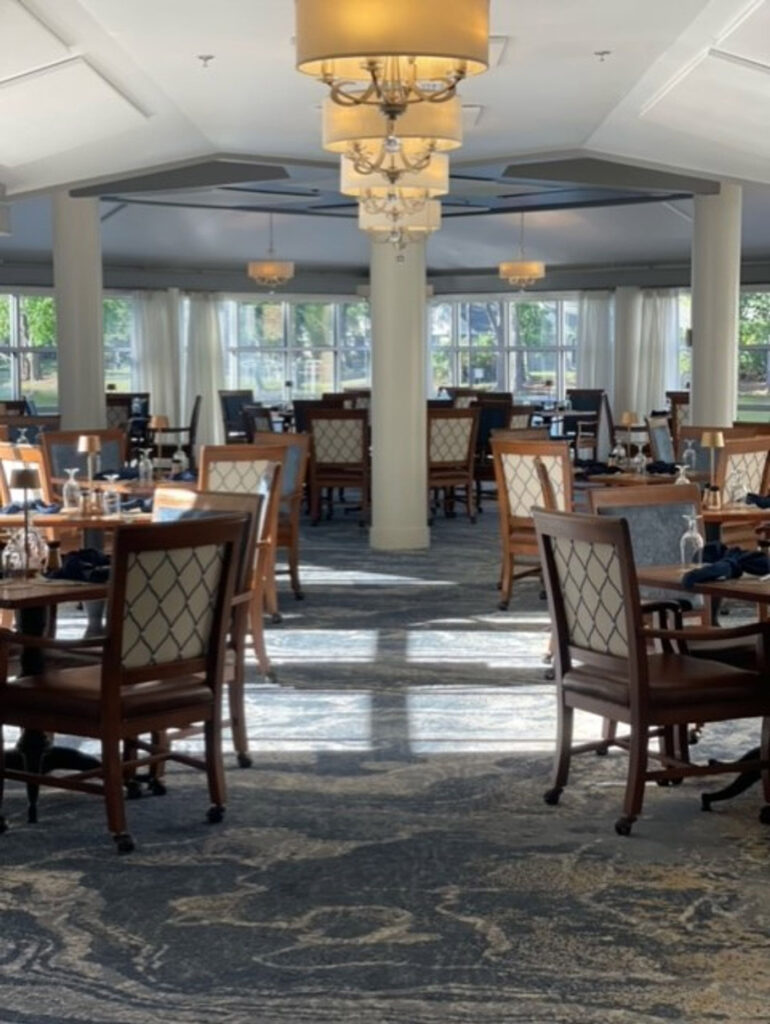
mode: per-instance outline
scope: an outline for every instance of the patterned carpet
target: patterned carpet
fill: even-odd
[[[203,824],[207,803],[203,778],[182,769],[169,774],[169,794],[128,804],[136,853],[118,859],[107,836],[100,801],[80,795],[44,791],[38,826],[25,825],[23,792],[12,785],[4,802],[12,829],[0,839],[0,1023],[146,1024],[338,1024],[527,1024],[767,1022],[770,982],[769,830],[757,824],[760,794],[755,790],[709,815],[700,813],[697,781],[672,789],[648,788],[644,815],[630,840],[616,837],[612,828],[622,797],[625,757],[579,757],[559,808],[544,805],[554,730],[552,684],[545,683],[540,663],[548,620],[536,581],[522,583],[508,613],[496,611],[497,538],[494,505],[472,527],[462,518],[436,521],[432,551],[410,557],[370,553],[356,522],[340,516],[303,533],[303,571],[307,600],[295,603],[283,586],[284,623],[268,631],[278,684],[254,679],[247,698],[255,767],[239,771],[228,752],[229,809],[222,827]],[[756,741],[757,728],[708,728],[698,756],[733,754]],[[580,730],[588,736],[594,723],[583,718]]]

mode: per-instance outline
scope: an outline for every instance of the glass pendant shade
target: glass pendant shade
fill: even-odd
[[[261,286],[270,287],[278,287],[286,284],[294,278],[295,266],[292,261],[265,260],[248,262],[248,276]]]
[[[447,156],[435,153],[426,167],[418,171],[406,171],[400,174],[396,183],[392,183],[383,175],[359,173],[353,161],[343,155],[340,164],[340,192],[344,195],[358,197],[385,198],[395,192],[400,198],[413,200],[430,199],[446,194],[449,190],[449,162]]]
[[[412,213],[405,213],[397,217],[383,213],[372,213],[366,210],[362,204],[359,205],[359,229],[374,236],[384,236],[385,240],[392,237],[393,233],[401,231],[414,235],[428,234],[439,230],[441,223],[441,203],[436,200],[430,200],[419,210]]]
[[[501,263],[499,267],[499,277],[512,285],[518,287],[527,287],[544,278],[546,273],[544,262],[520,260]]]
[[[465,77],[483,72],[488,66],[489,0],[315,0],[296,0],[296,53],[298,70],[321,80],[332,86],[332,98],[339,103],[369,103],[398,115],[408,105],[421,101],[441,100],[452,94],[457,83]],[[352,99],[347,86],[367,82],[370,86]]]
[[[322,106],[322,139],[324,150],[337,153],[345,153],[355,144],[376,152],[388,136],[391,128],[406,153],[415,153],[428,149],[438,152],[445,152],[461,147],[463,138],[462,111],[460,100],[456,97],[429,108],[418,104],[411,106],[391,126],[377,108],[366,106],[340,106],[327,97]]]

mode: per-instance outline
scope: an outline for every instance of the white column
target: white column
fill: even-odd
[[[695,197],[692,250],[692,378],[691,423],[718,426],[731,426],[735,418],[737,404],[739,300],[740,280],[742,191],[740,186],[722,183],[719,195]]]
[[[425,349],[426,313],[426,267],[425,242],[414,242],[399,253],[392,244],[371,243],[372,378],[372,527],[370,533],[371,547],[381,550],[407,550],[429,548],[427,492]]]
[[[615,289],[614,322],[614,356],[615,362],[613,411],[616,425],[624,411],[636,411],[640,417],[646,415],[649,410],[636,410],[637,382],[636,354],[638,349],[641,332],[642,312],[642,292],[638,287],[623,286]]]
[[[96,198],[73,199],[64,190],[53,195],[53,263],[57,318],[59,405],[63,429],[100,428],[106,424],[102,315],[102,273],[99,202]]]

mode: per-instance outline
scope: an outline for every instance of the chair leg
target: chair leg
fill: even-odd
[[[119,737],[103,737],[102,742],[102,765],[107,822],[108,828],[114,839],[119,853],[127,853],[134,849],[134,841],[127,831],[123,788],[124,774]]]
[[[505,551],[503,555],[502,572],[500,588],[500,600],[497,607],[501,610],[507,610],[510,601],[513,581],[514,564],[513,563],[513,556],[509,551]]]
[[[763,798],[766,805],[760,813],[760,820],[766,824],[770,824],[770,769],[761,770],[761,782],[763,790]],[[765,716],[762,722],[760,752],[761,758],[766,761],[770,759],[770,716]]]
[[[206,721],[204,727],[206,768],[210,803],[207,819],[209,823],[214,824],[223,821],[226,799],[226,787],[222,755],[221,732],[221,716],[219,710],[215,710],[214,716]]]
[[[648,724],[638,722],[632,725],[629,752],[628,772],[624,805],[624,814],[615,822],[615,830],[617,834],[626,836],[630,835],[633,822],[637,820],[642,808],[643,803],[648,751]]]
[[[617,722],[611,719],[605,718],[602,721],[602,744],[596,748],[596,754],[600,756],[606,755],[608,751],[610,743],[615,740],[617,733]]]
[[[4,773],[0,770],[0,834],[6,831],[7,825],[4,817],[2,813],[4,794]],[[4,749],[3,728],[0,724],[0,765],[3,765],[5,757]]]
[[[297,600],[301,600],[305,597],[301,587],[299,572],[299,532],[296,524],[292,524],[290,543],[288,547],[288,555],[289,571],[292,590]]]
[[[265,575],[263,583],[264,603],[266,611],[270,614],[273,623],[280,623],[282,619],[279,609],[277,591],[275,564],[275,550],[273,550],[265,568]]]
[[[252,763],[249,753],[245,716],[244,675],[244,651],[236,647],[235,654],[235,663],[233,675],[228,684],[228,703],[233,743],[239,766],[243,768],[250,767]]]
[[[320,520],[321,510],[321,488],[314,482],[310,484],[309,497],[311,521],[313,525],[317,525]]]
[[[574,713],[573,709],[565,704],[559,694],[558,717],[557,745],[552,777],[552,786],[544,795],[545,802],[550,805],[558,804],[560,796],[568,780],[571,755]]]
[[[266,650],[264,636],[263,618],[264,606],[264,596],[261,586],[255,585],[249,607],[249,615],[254,649],[260,673],[266,676],[270,676],[272,672],[271,665]]]
[[[467,506],[468,516],[472,524],[475,524],[476,520],[476,503],[473,479],[471,478],[466,486]]]

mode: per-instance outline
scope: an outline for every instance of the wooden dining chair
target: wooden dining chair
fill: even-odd
[[[237,390],[219,390],[218,394],[223,424],[223,435],[226,444],[239,443],[246,439],[243,415],[244,408],[254,402],[254,396],[251,390],[243,389]]]
[[[479,417],[479,408],[475,406],[468,408],[457,407],[450,409],[427,409],[427,454],[428,468],[427,472],[429,493],[443,491],[445,514],[453,514],[457,487],[463,489],[468,517],[473,524],[476,520],[474,465]]]
[[[286,455],[285,448],[247,445],[205,446],[201,449],[198,483],[198,490],[264,495],[265,500],[258,530],[252,601],[250,615],[256,655],[264,674],[270,672],[264,649],[262,617],[266,609],[275,624],[281,621],[278,605],[276,581],[276,562],[277,528],[280,502],[281,468]]]
[[[557,686],[558,735],[551,786],[544,795],[547,804],[556,805],[567,783],[572,753],[605,746],[604,740],[572,746],[573,712],[579,709],[629,726],[629,735],[612,741],[629,752],[623,812],[614,825],[618,834],[627,836],[642,810],[646,781],[669,783],[693,776],[762,771],[764,799],[770,803],[770,688],[765,684],[770,649],[770,626],[763,622],[728,630],[699,627],[670,630],[648,627],[644,622],[628,524],[624,519],[535,510],[533,517],[557,641],[554,657]],[[762,750],[759,759],[691,764],[685,734],[691,721],[709,722],[762,717]],[[690,636],[704,638],[716,632],[733,638],[757,636],[764,646],[763,671],[748,671],[682,654],[675,645]],[[648,748],[651,735],[663,735],[662,751],[653,752]],[[649,648],[653,639],[662,645],[662,651]],[[660,761],[660,767],[650,767],[650,760]]]
[[[291,588],[297,601],[304,598],[300,577],[300,518],[308,470],[310,439],[306,433],[257,433],[253,435],[251,443],[257,448],[264,447],[271,449],[282,448],[285,453],[282,464],[281,489],[276,542],[277,549],[286,549]]]
[[[228,704],[233,745],[239,766],[250,767],[251,763],[246,725],[244,693],[246,641],[252,597],[252,587],[258,531],[266,498],[261,494],[194,491],[169,484],[156,488],[153,503],[153,521],[162,523],[198,520],[221,515],[237,515],[245,517],[246,523],[239,549],[225,664],[225,681],[228,691]],[[260,637],[255,639],[255,648],[259,643],[258,666],[265,676],[273,677],[261,630]],[[153,738],[153,743],[170,742],[191,734],[191,729],[166,734],[162,742],[160,735]],[[150,786],[157,789],[158,774],[150,772]]]
[[[213,520],[121,527],[116,530],[109,595],[107,636],[100,642],[101,662],[68,669],[56,669],[10,678],[8,671],[10,652],[18,648],[43,651],[81,648],[83,641],[68,642],[0,630],[0,800],[4,780],[96,794],[104,799],[109,830],[122,854],[135,848],[127,829],[123,788],[125,777],[158,761],[173,760],[206,771],[210,796],[209,823],[223,820],[226,796],[221,737],[221,714],[226,632],[229,624],[238,555],[246,523],[243,517],[224,516]],[[85,773],[49,774],[44,763],[25,764],[24,771],[4,764],[2,740],[5,725],[43,733],[53,733],[97,739],[101,745],[101,766]],[[136,737],[163,731],[203,722],[205,739],[204,760],[171,748],[159,749]],[[124,761],[122,754],[124,740],[140,753]],[[0,816],[0,833],[6,829],[5,819]]]
[[[81,482],[85,477],[87,470],[87,455],[78,452],[78,441],[83,434],[98,436],[102,445],[97,464],[99,472],[118,472],[125,464],[127,453],[127,436],[125,430],[120,428],[101,429],[48,431],[41,434],[40,439],[47,472],[50,480],[56,485],[56,480],[63,480],[67,468],[79,468]]]
[[[310,441],[309,485],[312,524],[316,525],[321,517],[322,498],[325,491],[328,505],[327,519],[333,514],[333,489],[356,488],[361,494],[359,523],[363,526],[369,520],[370,492],[370,467],[368,411],[363,409],[317,408],[308,413],[307,422]]]
[[[651,456],[653,460],[675,465],[677,461],[675,444],[670,429],[668,416],[657,416],[653,415],[645,418],[649,441]]]
[[[572,468],[569,455],[569,444],[565,441],[531,440],[511,441],[495,435],[491,441],[496,476],[502,557],[499,609],[504,610],[508,608],[515,579],[540,573],[537,544],[532,517],[532,507],[543,505],[543,493],[536,460],[540,461],[548,476],[552,490],[554,506],[561,510],[572,510]],[[520,559],[525,561],[522,571],[516,573],[516,566]]]

